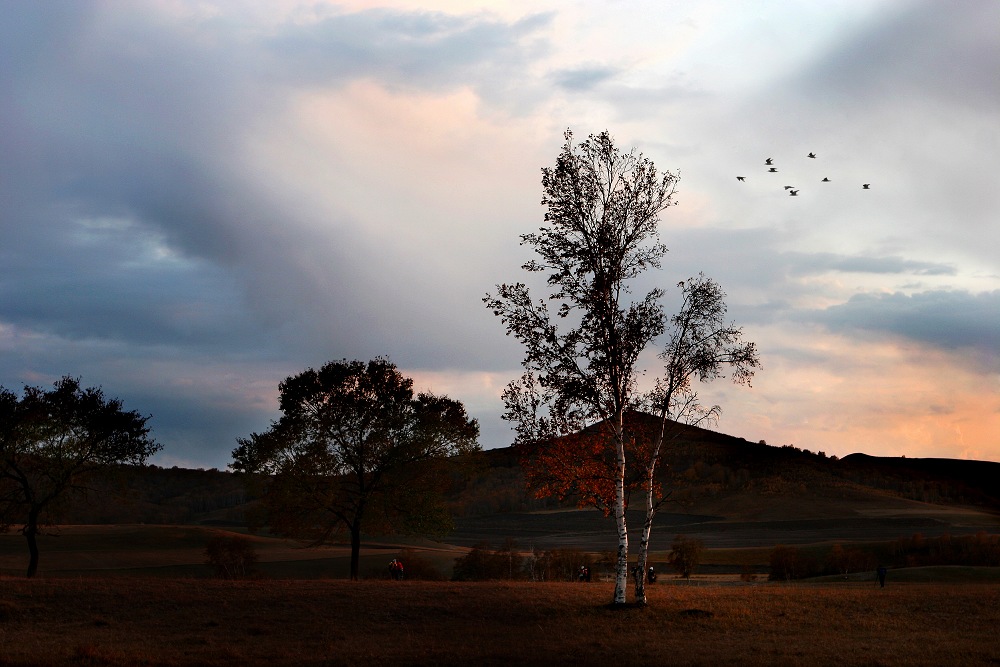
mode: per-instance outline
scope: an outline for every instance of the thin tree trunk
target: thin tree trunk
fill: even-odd
[[[652,524],[655,513],[655,509],[652,488],[652,473],[649,480],[650,487],[646,495],[646,501],[645,516],[638,553],[638,579],[636,585],[636,602],[643,605],[647,603],[645,591],[646,574],[648,567],[648,554]]]
[[[666,426],[666,412],[662,410],[660,415],[661,425],[661,431],[652,453],[646,481],[647,487],[644,523],[638,553],[638,565],[639,579],[636,584],[636,603],[646,605],[645,584],[649,561],[648,557],[652,526],[656,511],[656,506],[653,492],[655,481],[655,473],[664,442],[664,434]]]
[[[354,521],[351,525],[351,551],[350,574],[350,579],[355,581],[359,580],[359,564],[360,558],[361,528],[360,521]]]
[[[28,544],[29,554],[29,563],[26,575],[27,578],[32,578],[36,574],[39,561],[39,551],[37,543],[38,523],[38,510],[33,507],[29,514],[28,521],[23,532]]]

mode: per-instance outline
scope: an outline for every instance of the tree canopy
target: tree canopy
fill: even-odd
[[[449,529],[451,520],[441,501],[440,491],[449,480],[445,464],[454,456],[478,451],[478,421],[469,418],[462,402],[429,393],[414,394],[412,381],[386,359],[378,358],[369,362],[340,360],[289,377],[279,385],[281,417],[265,432],[239,440],[230,467],[235,471],[254,474],[264,481],[264,521],[280,534],[302,538],[318,545],[343,532],[349,533],[352,547],[351,577],[357,579],[362,530],[437,533]]]
[[[26,385],[21,396],[0,386],[0,529],[6,530],[16,523],[22,524],[21,531],[27,539],[30,557],[27,576],[32,577],[37,571],[39,556],[36,538],[41,528],[54,522],[69,491],[84,493],[88,476],[100,467],[121,464],[141,465],[161,447],[149,437],[148,418],[134,411],[125,411],[120,400],[106,398],[100,388],[83,388],[78,379],[67,376],[56,382],[51,390]]]

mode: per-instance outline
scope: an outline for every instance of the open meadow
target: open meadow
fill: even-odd
[[[928,544],[947,536],[983,536],[983,544],[996,546],[1000,515],[992,508],[932,504],[882,493],[842,495],[839,486],[829,493],[787,496],[745,492],[734,498],[712,499],[659,516],[652,558],[660,578],[647,588],[649,606],[611,609],[612,587],[600,559],[616,545],[607,519],[598,513],[567,508],[458,516],[454,532],[437,541],[421,538],[370,538],[361,545],[361,582],[347,582],[349,549],[344,543],[312,548],[209,515],[185,524],[119,523],[61,525],[39,537],[41,556],[38,578],[23,579],[28,556],[24,538],[15,531],[0,535],[0,665],[525,665],[856,665],[1000,665],[1000,567],[900,563],[899,540]],[[565,549],[594,558],[594,582],[449,582],[455,561],[479,543],[499,545],[509,538],[525,557],[543,549]],[[871,565],[793,583],[766,582],[772,550],[779,544],[794,546],[808,561],[825,562],[834,547],[862,551],[891,565],[887,588],[875,587]],[[252,579],[233,581],[215,579],[204,550],[211,539],[235,536],[245,540],[258,558]],[[676,534],[704,542],[701,564],[689,583],[675,578],[666,565],[667,551]],[[388,581],[386,563],[402,554],[408,566],[406,582]],[[419,561],[428,580],[416,580]]]
[[[0,579],[0,663],[7,665],[389,665],[602,665],[606,664],[747,665],[985,665],[1000,662],[1000,584],[894,584],[880,590],[869,582],[854,584],[652,585],[647,608],[610,609],[611,586],[603,583],[491,583],[285,580],[233,581],[132,577],[125,579]]]

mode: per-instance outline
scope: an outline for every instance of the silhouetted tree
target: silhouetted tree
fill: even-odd
[[[450,456],[478,451],[478,422],[468,417],[463,404],[447,397],[424,393],[414,396],[411,379],[403,376],[391,362],[381,358],[366,362],[341,360],[289,377],[279,385],[281,417],[267,432],[238,440],[231,469],[264,477],[263,503],[266,515],[264,521],[279,534],[309,539],[313,544],[322,544],[341,531],[349,532],[351,545],[351,579],[357,579],[363,526],[371,532],[392,530],[419,533],[445,533],[452,525],[440,494],[451,479],[445,468]]]
[[[628,580],[628,540],[626,513],[630,493],[639,487],[648,490],[647,523],[640,552],[643,563],[659,490],[654,476],[670,420],[713,417],[718,408],[700,409],[691,381],[719,378],[723,365],[735,365],[734,380],[748,380],[757,362],[754,346],[740,343],[740,331],[720,321],[725,309],[718,286],[702,277],[682,284],[686,306],[672,319],[673,335],[661,354],[667,371],[652,393],[643,397],[637,390],[639,357],[668,327],[660,300],[665,292],[657,287],[639,301],[630,301],[630,283],[646,271],[659,268],[666,251],[656,231],[660,213],[670,206],[677,177],[668,171],[660,176],[652,162],[637,152],[622,153],[606,131],[575,146],[568,130],[555,167],[543,169],[542,183],[546,225],[520,238],[541,257],[522,266],[527,272],[545,272],[551,292],[547,299],[533,301],[528,287],[521,283],[498,285],[496,296],[486,295],[484,302],[526,348],[523,377],[510,383],[504,392],[505,418],[516,424],[517,445],[524,453],[527,476],[540,493],[574,497],[615,517],[618,539],[614,604],[625,603]],[[647,420],[630,420],[628,415],[642,408],[653,409],[660,422],[651,428]],[[637,588],[637,601],[645,602],[643,586]]]
[[[86,492],[88,479],[98,469],[118,464],[141,465],[161,447],[149,437],[148,418],[134,411],[124,411],[119,399],[107,399],[100,388],[82,388],[78,379],[67,376],[56,382],[51,390],[25,386],[21,397],[0,386],[0,529],[7,530],[15,523],[23,523],[21,530],[28,543],[29,561],[26,577],[33,577],[37,571],[39,559],[37,539],[41,528],[54,522],[69,492]]]

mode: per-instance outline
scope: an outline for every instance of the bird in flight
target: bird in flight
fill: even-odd
[[[789,190],[793,188],[794,186],[787,185],[783,187],[785,190]]]
[[[742,182],[745,181],[745,177],[741,176],[736,176],[737,180]]]
[[[821,182],[830,182],[830,179],[826,177],[824,177]]]
[[[773,163],[773,159],[771,158],[767,158],[765,161],[765,165],[772,165]]]
[[[776,173],[777,171],[778,170],[774,167],[770,167],[768,171],[770,173]]]
[[[812,152],[811,152],[806,156],[809,158],[816,158],[816,154]]]
[[[792,189],[789,193],[790,196],[798,196],[798,190]]]
[[[866,183],[862,185],[863,189],[870,189],[870,184]]]

